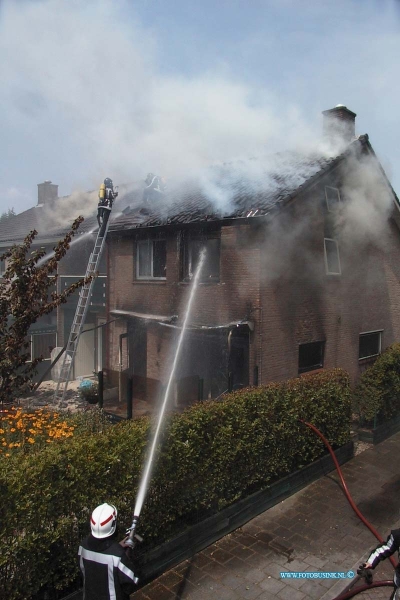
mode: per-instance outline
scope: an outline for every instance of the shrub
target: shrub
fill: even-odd
[[[349,378],[343,371],[335,370],[293,380],[286,383],[242,390],[224,397],[222,401],[206,401],[172,417],[165,429],[153,470],[151,483],[141,515],[140,532],[145,538],[144,550],[164,541],[183,528],[247,495],[324,454],[322,442],[298,418],[310,421],[322,430],[334,447],[344,444],[349,438],[350,401]],[[118,505],[121,525],[129,526],[151,431],[149,419],[142,418],[113,426],[101,425],[101,432],[89,434],[77,425],[73,438],[49,446],[36,454],[0,460],[0,506],[3,528],[0,546],[0,587],[10,600],[25,598],[36,593],[41,586],[64,589],[78,574],[76,554],[80,539],[88,533],[90,511],[98,504],[107,501]]]
[[[87,401],[88,403],[93,404],[97,403],[99,399],[98,394],[98,383],[94,382],[90,380],[83,380],[79,387],[79,392],[82,399]]]
[[[394,344],[385,350],[378,358],[374,364],[363,373],[356,388],[354,393],[355,405],[355,409],[358,413],[362,421],[371,422],[376,418],[379,421],[389,420],[400,412],[400,344]]]

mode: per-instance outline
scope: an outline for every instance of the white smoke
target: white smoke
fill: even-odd
[[[11,106],[7,117],[18,127],[24,126],[29,132],[33,148],[36,143],[54,147],[54,161],[64,161],[66,171],[74,161],[67,154],[67,149],[74,149],[75,154],[86,166],[88,187],[94,190],[105,176],[112,176],[114,181],[125,182],[143,179],[150,170],[173,181],[218,161],[263,154],[298,145],[307,146],[317,137],[297,111],[289,105],[278,112],[273,108],[273,97],[256,97],[251,88],[217,69],[192,78],[160,74],[157,65],[157,44],[151,33],[138,24],[125,25],[123,19],[124,2],[115,3],[110,0],[43,0],[32,2],[15,2],[4,0],[0,25],[0,55],[4,105]],[[83,187],[70,173],[71,188]]]

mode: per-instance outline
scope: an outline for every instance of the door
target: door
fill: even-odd
[[[75,379],[79,377],[88,377],[93,376],[93,372],[95,369],[95,332],[93,329],[93,324],[87,324],[82,327],[84,328],[80,337],[75,357],[74,368],[74,375]]]

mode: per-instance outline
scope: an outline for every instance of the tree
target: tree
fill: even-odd
[[[10,208],[12,209],[8,209],[5,213],[4,211],[0,216],[0,222],[3,221],[4,221],[16,215],[15,214],[14,208]]]
[[[37,233],[36,229],[31,231],[20,245],[14,245],[0,257],[0,260],[6,260],[6,269],[0,282],[0,403],[8,402],[33,388],[34,384],[32,379],[36,372],[36,366],[44,357],[40,357],[30,362],[30,343],[27,338],[30,327],[43,315],[50,313],[80,287],[89,282],[93,276],[79,280],[71,285],[60,294],[53,290],[58,277],[57,272],[58,263],[65,256],[71,241],[84,217],[78,217],[72,225],[71,229],[54,248],[54,255],[41,265],[37,264],[47,254],[44,249],[30,251]]]

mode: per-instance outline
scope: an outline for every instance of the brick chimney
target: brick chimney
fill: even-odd
[[[355,123],[356,113],[349,110],[346,106],[340,104],[333,108],[322,112],[323,116],[323,135],[332,143],[349,143],[355,139]]]
[[[38,184],[38,205],[42,205],[47,204],[53,201],[58,199],[58,185],[52,183],[48,179],[42,183]]]

